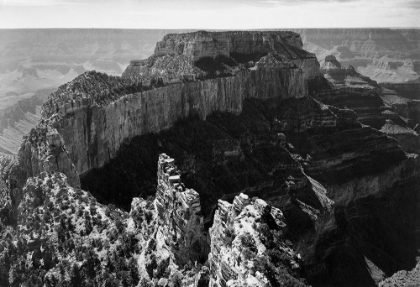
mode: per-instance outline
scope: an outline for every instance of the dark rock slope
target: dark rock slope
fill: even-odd
[[[60,88],[43,107],[43,116],[37,127],[24,140],[16,161],[5,160],[2,190],[0,280],[4,286],[30,285],[71,286],[278,286],[285,283],[289,286],[372,286],[401,269],[413,269],[419,247],[418,220],[420,216],[418,205],[419,164],[417,155],[404,153],[395,139],[358,121],[359,111],[323,103],[319,95],[332,90],[337,98],[343,90],[337,89],[320,74],[319,65],[314,56],[302,50],[299,35],[289,32],[236,32],[216,33],[199,32],[191,34],[169,35],[157,44],[155,55],[145,61],[133,61],[122,79],[90,71]],[[180,169],[175,166],[173,159],[161,153],[167,153],[177,159]]]

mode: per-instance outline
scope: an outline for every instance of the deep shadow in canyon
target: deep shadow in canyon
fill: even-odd
[[[215,113],[203,121],[196,118],[189,118],[178,122],[171,128],[156,134],[150,134],[136,137],[122,146],[117,156],[102,168],[93,170],[81,177],[82,189],[88,190],[102,203],[112,203],[128,211],[133,197],[140,196],[146,198],[155,194],[157,182],[156,176],[158,155],[163,152],[175,158],[182,173],[183,184],[199,192],[203,214],[206,218],[208,228],[212,223],[212,213],[219,199],[229,200],[240,192],[259,197],[282,209],[288,225],[288,235],[302,253],[309,283],[318,286],[374,286],[376,276],[389,276],[401,269],[410,269],[414,266],[420,241],[418,229],[420,214],[418,191],[419,181],[408,177],[378,193],[345,202],[337,202],[332,213],[321,211],[321,215],[334,223],[326,228],[321,221],[316,222],[298,206],[302,202],[312,207],[322,209],[321,203],[308,186],[294,191],[286,190],[285,185],[289,178],[299,179],[304,176],[298,165],[303,166],[306,173],[328,187],[384,172],[404,161],[406,155],[396,145],[394,140],[370,128],[362,126],[353,120],[335,127],[313,126],[307,129],[300,128],[300,114],[315,114],[314,119],[328,118],[311,98],[282,100],[245,100],[243,112],[238,116],[227,113]],[[338,166],[315,168],[312,161],[333,158],[341,154],[364,151],[360,155]],[[286,130],[279,127],[277,123],[285,119],[295,128]],[[288,144],[281,143],[280,132],[285,133]],[[373,266],[383,271],[379,273]]]

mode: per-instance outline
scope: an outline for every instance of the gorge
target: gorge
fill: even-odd
[[[315,55],[304,50],[301,37],[295,32],[274,31],[200,32],[166,35],[156,46],[154,54],[145,60],[132,60],[121,77],[90,71],[61,86],[43,105],[39,122],[23,140],[17,157],[2,159],[0,216],[1,220],[0,286],[16,286],[20,284],[78,286],[268,286],[375,286],[398,271],[414,269],[419,246],[419,172],[418,145],[408,145],[412,138],[393,136],[396,124],[418,139],[415,112],[407,112],[409,105],[398,107],[389,85],[387,93],[375,82],[342,64],[332,55],[319,63]]]

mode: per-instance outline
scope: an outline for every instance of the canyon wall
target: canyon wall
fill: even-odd
[[[420,83],[382,83],[381,86],[388,89],[396,91],[399,95],[409,99],[418,100],[420,100]]]
[[[252,67],[248,68],[243,67],[230,76],[213,78],[188,82],[167,83],[162,87],[155,88],[123,96],[109,104],[101,106],[90,100],[76,102],[71,100],[71,105],[67,104],[68,109],[61,109],[60,114],[63,119],[58,120],[54,125],[63,137],[64,141],[79,174],[83,174],[91,169],[103,166],[106,162],[115,157],[121,145],[136,136],[148,133],[155,133],[170,127],[179,120],[196,116],[204,120],[209,115],[217,111],[238,114],[242,111],[244,100],[250,98],[262,99],[275,97],[283,99],[304,97],[308,94],[307,87],[307,80],[318,75],[319,64],[314,56],[298,49],[301,44],[297,35],[292,33],[286,34],[288,40],[281,42],[283,34],[277,31],[278,38],[275,43],[279,43],[291,50],[299,52],[290,59],[283,55],[283,62],[276,58],[272,59],[269,55],[261,57]],[[246,38],[247,42],[261,41],[254,43],[257,47],[262,45],[262,40],[264,33],[255,33],[253,38]],[[200,55],[207,55],[207,48],[202,42],[211,41],[207,38],[199,38]],[[208,49],[210,54],[224,53],[225,43],[219,47]],[[241,41],[233,37],[230,45],[240,45]],[[163,44],[158,44],[156,50],[162,53]],[[265,54],[268,49],[266,44],[262,50]],[[274,48],[270,48],[273,53],[279,51]],[[288,45],[288,41],[294,45]],[[129,66],[127,70],[133,69]],[[301,54],[301,58],[296,57]]]
[[[304,42],[308,42],[316,44],[326,49],[331,49],[335,46],[348,46],[352,52],[360,52],[366,56],[377,55],[383,55],[390,52],[398,53],[405,52],[405,53],[414,52],[419,46],[419,31],[414,29],[410,30],[391,29],[360,29],[294,29],[297,33],[301,34]]]
[[[209,250],[210,271],[194,269],[197,274],[210,274],[210,281],[221,286],[230,281],[243,285],[289,281],[301,286],[298,250],[302,256],[307,278],[316,285],[373,286],[373,279],[364,265],[365,255],[387,275],[406,267],[412,267],[418,245],[416,228],[418,214],[416,189],[418,169],[418,158],[401,150],[396,140],[356,121],[356,114],[351,110],[327,105],[308,95],[317,95],[317,90],[308,90],[312,79],[319,80],[319,64],[314,56],[301,50],[299,38],[293,33],[271,32],[235,32],[216,36],[212,33],[200,32],[181,36],[168,36],[163,44],[158,44],[157,53],[146,61],[133,61],[124,77],[106,77],[99,73],[87,72],[54,93],[43,107],[43,117],[22,143],[17,165],[13,166],[8,178],[12,204],[19,205],[26,191],[22,189],[29,177],[49,177],[65,173],[71,186],[79,187],[79,175],[105,165],[109,161],[113,172],[107,174],[101,169],[102,176],[118,184],[113,190],[113,202],[123,193],[131,195],[137,186],[125,190],[123,174],[131,173],[134,177],[150,182],[156,180],[156,172],[150,176],[151,165],[146,164],[155,152],[165,148],[183,161],[183,179],[193,190],[182,186],[180,174],[169,157],[161,155],[157,169],[157,193],[153,202],[138,198],[133,200],[131,218],[115,221],[117,230],[143,230],[136,234],[141,243],[136,268],[142,279],[164,286],[173,272],[189,265],[188,260],[204,261]],[[283,210],[285,214],[257,199],[249,199],[249,195],[258,195]],[[210,250],[208,236],[204,232],[204,217],[212,224]],[[237,40],[252,51],[244,55],[239,47],[231,46]],[[351,92],[360,92],[361,97],[367,96],[364,88],[344,87]],[[114,165],[115,161],[122,154],[123,166]],[[117,258],[131,253],[120,249]],[[329,193],[337,202],[337,206],[327,197]],[[90,206],[98,204],[97,199],[92,199]],[[221,199],[233,199],[233,204],[225,202]],[[363,241],[357,240],[359,233],[364,235]],[[214,202],[218,203],[217,210],[212,209]],[[414,211],[399,214],[400,210]],[[263,252],[268,245],[272,250]],[[392,212],[387,215],[389,205]]]
[[[27,99],[22,99],[12,106],[0,110],[0,154],[4,153],[5,154],[14,155],[18,152],[23,135],[24,136],[37,124],[41,116],[41,108],[43,101],[47,96],[41,94],[37,94]]]
[[[294,30],[302,35],[305,49],[316,54],[319,59],[323,59],[327,55],[332,54],[338,58],[342,63],[354,66],[355,69],[364,75],[378,82],[404,83],[410,81],[416,81],[419,79],[420,55],[419,50],[420,44],[419,37],[420,33],[418,29],[372,29],[366,28],[364,29],[296,29]]]

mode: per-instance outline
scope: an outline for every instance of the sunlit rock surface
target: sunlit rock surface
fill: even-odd
[[[300,277],[300,255],[293,250],[293,246],[286,236],[286,225],[284,217],[280,210],[269,205],[261,199],[251,198],[244,194],[240,194],[234,198],[233,204],[220,200],[214,218],[214,222],[210,230],[210,236],[212,240],[209,258],[210,264],[210,286],[276,286],[282,284],[288,284],[292,286],[306,286],[304,282]]]
[[[418,227],[420,215],[418,208],[419,160],[416,154],[405,153],[394,138],[357,121],[358,113],[344,106],[325,104],[319,96],[334,88],[319,73],[316,59],[299,49],[299,40],[293,33],[281,33],[263,42],[275,50],[252,64],[239,65],[239,72],[222,65],[210,70],[207,62],[196,67],[205,72],[194,79],[188,76],[176,83],[169,83],[168,78],[132,76],[123,78],[88,72],[58,90],[43,107],[42,119],[24,140],[17,159],[4,159],[1,217],[2,258],[12,259],[1,261],[1,285],[74,284],[78,286],[104,285],[177,286],[208,286],[210,282],[221,285],[277,286],[278,282],[299,286],[307,283],[314,286],[373,286],[398,271],[415,267],[419,239]],[[206,86],[218,81],[231,81],[242,85],[242,80],[259,70],[274,76],[253,83],[255,89],[240,97],[240,105],[208,104],[214,94],[191,90],[189,96],[192,102],[184,101],[167,110],[179,91],[167,97],[167,91],[174,87]],[[206,45],[209,34],[198,32],[198,47],[185,55],[200,62],[201,55],[224,52],[224,45]],[[168,44],[159,44],[157,48],[170,63],[178,63],[172,51],[181,51],[175,39],[188,40],[191,34],[168,37]],[[307,68],[298,74],[291,66],[279,68],[276,52],[290,55],[282,62],[308,63]],[[132,102],[144,99],[144,94],[151,97],[136,115]],[[53,210],[53,216],[38,227],[37,223],[46,210]],[[288,81],[271,82],[285,75],[291,76]],[[171,158],[161,152],[174,156],[180,167],[178,171]],[[47,239],[40,245],[31,245],[38,238]],[[126,210],[121,210],[104,202],[117,204]],[[302,53],[308,58],[292,58]],[[33,259],[34,250],[42,255]],[[353,93],[360,90],[344,87]],[[23,233],[26,241],[18,242]],[[294,86],[295,80],[304,85]],[[230,247],[228,237],[233,239]]]

